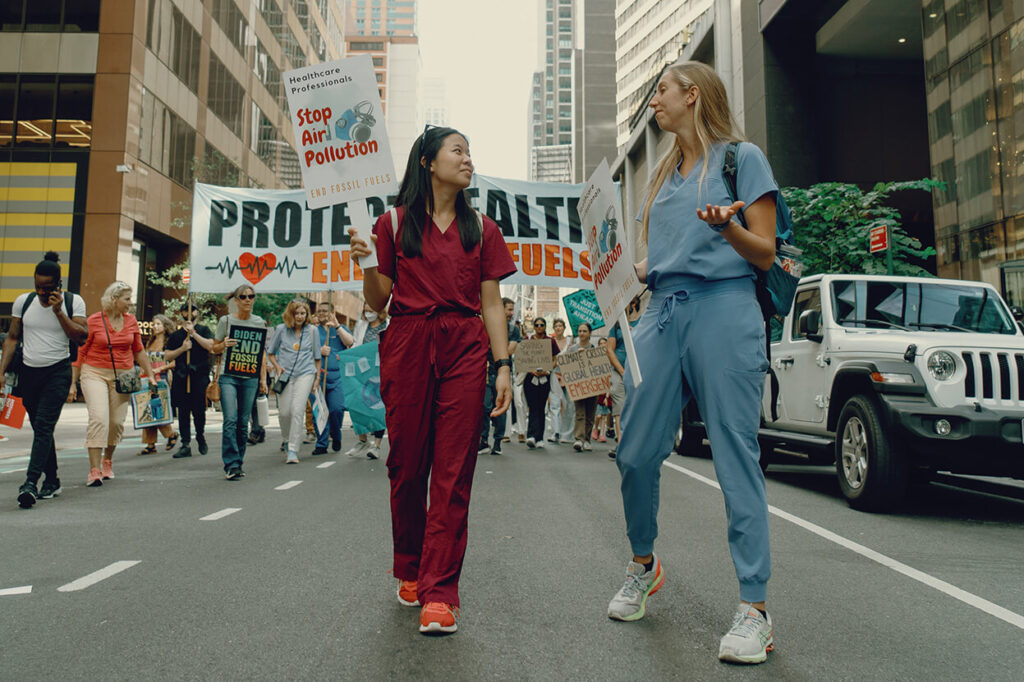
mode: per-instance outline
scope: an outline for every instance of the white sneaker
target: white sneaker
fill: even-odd
[[[536,448],[537,444],[534,438],[527,438],[526,443],[526,444],[529,449],[533,449]]]
[[[578,440],[573,443],[573,449],[578,452],[580,452],[583,448],[583,442]]]
[[[367,448],[365,452],[366,457],[371,460],[375,460],[379,459],[380,455],[380,450],[379,446],[374,445]]]
[[[365,454],[365,450],[369,447],[369,443],[366,441],[359,441],[356,445],[349,449],[345,454],[350,457],[357,457],[361,456]]]
[[[307,432],[304,437],[302,442],[305,444],[310,444],[315,442],[317,437],[314,433]]]
[[[286,462],[288,464],[294,464],[299,463],[299,459],[297,453],[298,452],[289,451],[287,455]]]
[[[585,451],[591,451],[592,449],[591,444],[589,441],[585,441],[584,443],[583,441],[582,449]]]
[[[723,661],[752,664],[764,662],[767,657],[767,652],[773,650],[773,627],[770,615],[764,616],[752,605],[742,602],[734,615],[731,628],[721,639],[720,644],[719,659]]]
[[[643,565],[632,561],[628,564],[626,578],[622,587],[609,603],[608,612],[608,618],[624,621],[633,621],[641,619],[645,614],[646,599],[661,588],[664,584],[665,578],[663,569],[658,558],[654,555],[654,564],[651,571],[646,572]]]

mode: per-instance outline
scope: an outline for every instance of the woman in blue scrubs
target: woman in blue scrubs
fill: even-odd
[[[760,663],[772,647],[772,624],[765,608],[766,586],[770,573],[768,508],[757,439],[762,389],[767,368],[763,319],[755,295],[755,268],[768,271],[775,257],[775,198],[778,188],[767,160],[755,145],[743,142],[737,150],[737,201],[731,201],[721,173],[726,143],[743,140],[730,112],[723,83],[711,68],[699,62],[678,62],[667,68],[650,103],[661,130],[675,134],[675,144],[659,162],[639,219],[650,256],[636,266],[638,277],[652,289],[650,304],[633,332],[643,383],[635,388],[628,372],[625,379],[627,397],[622,417],[622,437],[617,456],[628,536],[634,557],[628,565],[625,583],[609,604],[608,617],[629,622],[644,617],[647,598],[664,584],[665,570],[655,554],[660,467],[671,451],[679,414],[691,397],[695,399],[706,424],[719,483],[724,494],[729,527],[728,540],[740,588],[740,603],[730,628],[720,643],[719,659],[735,662]],[[741,211],[747,227],[742,227],[736,217]]]

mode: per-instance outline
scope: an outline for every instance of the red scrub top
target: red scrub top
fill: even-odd
[[[464,250],[455,220],[443,234],[431,219],[424,230],[421,257],[407,258],[401,248],[397,248],[389,211],[377,218],[373,231],[377,238],[378,272],[394,281],[389,315],[397,315],[426,313],[436,309],[464,311],[473,314],[481,314],[480,283],[489,280],[501,280],[517,271],[499,228],[490,218],[483,216],[483,239],[468,252]],[[400,240],[405,208],[400,206],[397,211],[399,221],[398,244]]]

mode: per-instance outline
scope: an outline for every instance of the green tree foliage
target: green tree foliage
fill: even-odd
[[[803,250],[804,276],[822,273],[873,274],[887,274],[886,253],[869,253],[869,234],[871,227],[891,225],[894,274],[929,276],[923,262],[936,253],[932,247],[925,247],[902,228],[900,211],[883,203],[895,192],[913,190],[930,191],[944,188],[945,184],[932,178],[913,181],[878,183],[867,193],[854,184],[838,183],[820,183],[807,188],[783,188],[783,193],[792,213],[796,235],[796,245]]]

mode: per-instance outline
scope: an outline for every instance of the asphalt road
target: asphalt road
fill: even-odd
[[[717,646],[738,599],[726,542],[723,504],[709,459],[671,457],[662,472],[659,553],[667,572],[667,585],[649,601],[647,619],[630,625],[606,619],[606,603],[620,585],[628,555],[616,469],[603,446],[582,455],[563,445],[532,451],[507,443],[505,456],[480,456],[473,493],[469,545],[461,587],[463,618],[456,636],[426,638],[417,632],[417,610],[398,606],[390,565],[388,486],[384,462],[338,456],[310,457],[308,444],[298,465],[284,465],[273,428],[266,443],[248,450],[245,480],[223,480],[217,436],[207,457],[135,456],[137,442],[129,441],[115,455],[116,479],[96,489],[83,486],[87,463],[71,450],[61,452],[63,495],[25,512],[14,501],[21,473],[0,473],[0,680],[52,675],[63,679],[446,679],[614,680],[631,679],[914,680],[1020,680],[1024,634],[1024,501],[934,484],[916,490],[904,513],[867,515],[848,509],[828,471],[774,467],[768,477],[774,571],[768,605],[775,621],[776,649],[763,666],[745,668],[718,663]],[[0,472],[19,468],[17,460],[0,460]]]

